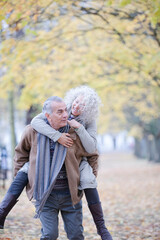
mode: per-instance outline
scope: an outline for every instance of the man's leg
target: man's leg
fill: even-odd
[[[67,236],[69,240],[83,240],[84,238],[83,234],[82,217],[82,203],[81,201],[73,207],[71,199],[70,194],[62,197],[60,207],[62,216],[64,223]]]
[[[43,209],[40,215],[40,220],[42,224],[42,228],[41,230],[42,234],[41,239],[54,240],[56,240],[58,237],[58,212],[59,214],[58,205],[58,200],[56,194],[55,194],[52,192],[49,197],[45,204]]]

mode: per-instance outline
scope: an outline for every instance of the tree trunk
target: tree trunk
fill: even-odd
[[[156,158],[155,161],[158,162],[160,162],[160,138],[155,138],[156,154]]]
[[[135,156],[137,156],[139,158],[147,158],[147,147],[146,138],[144,137],[141,139],[135,138],[135,147],[134,152]]]
[[[34,116],[35,116],[41,112],[42,111],[42,107],[39,105],[32,105],[28,111],[27,110],[26,119],[26,124],[30,124],[30,123]]]
[[[139,158],[140,156],[141,158],[141,151],[140,140],[137,138],[135,138],[135,144],[134,151],[134,155]]]
[[[15,111],[14,102],[14,95],[13,91],[10,91],[8,95],[9,107],[9,116],[10,128],[11,144],[11,152],[12,168],[12,178],[13,176],[13,162],[14,152],[16,144],[16,140],[15,127],[15,119],[14,115]]]

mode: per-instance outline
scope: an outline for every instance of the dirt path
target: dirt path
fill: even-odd
[[[116,152],[114,153],[108,153],[100,157],[100,163],[98,181],[98,187],[107,226],[112,235],[114,240],[160,240],[160,164],[154,164],[150,163],[145,160],[138,160],[128,153],[120,153]],[[40,233],[41,225],[39,220],[33,218],[34,214],[34,207],[28,200],[24,191],[19,201],[7,218],[4,230],[0,230],[0,240],[5,240],[9,239],[16,240],[40,240]],[[83,212],[84,220],[83,220],[85,240],[96,240],[100,239],[96,233],[96,229],[86,203],[85,198],[83,198]],[[63,224],[60,217],[60,235],[59,240],[66,240],[67,238],[63,229]],[[4,192],[1,188],[0,199],[4,196]]]

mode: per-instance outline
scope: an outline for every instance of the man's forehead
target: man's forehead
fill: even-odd
[[[66,109],[66,105],[65,102],[54,102],[52,103],[53,109],[54,110],[56,110],[63,109],[61,110]]]

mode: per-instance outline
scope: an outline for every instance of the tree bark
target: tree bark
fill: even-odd
[[[17,141],[16,140],[15,125],[15,114],[14,99],[14,92],[12,91],[11,90],[8,94],[9,110],[9,115],[10,131],[11,147],[11,152],[12,168],[12,178],[13,176],[13,164],[14,152]]]
[[[160,162],[160,138],[155,138],[156,154],[157,152],[156,157],[155,161],[157,162]]]

